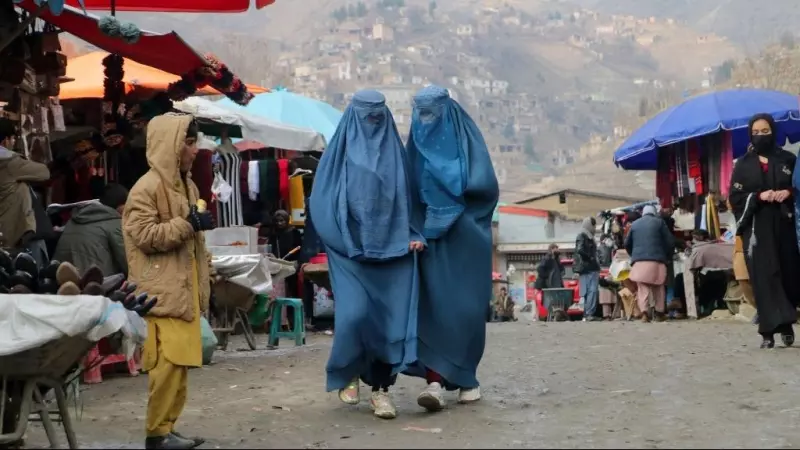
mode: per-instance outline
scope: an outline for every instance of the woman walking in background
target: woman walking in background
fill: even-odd
[[[414,167],[413,172],[425,213],[423,235],[427,241],[427,248],[420,256],[421,278],[422,284],[419,309],[419,365],[415,374],[426,378],[429,386],[418,396],[418,404],[432,412],[444,408],[443,388],[459,389],[459,403],[475,402],[481,398],[476,372],[484,351],[486,303],[492,294],[492,248],[491,219],[498,200],[499,188],[490,157],[480,130],[459,104],[450,97],[447,90],[436,86],[423,88],[415,97],[407,151]]]
[[[667,264],[672,264],[674,249],[674,238],[670,232],[666,223],[657,214],[656,207],[649,205],[644,207],[642,216],[632,224],[627,235],[625,244],[626,250],[630,255],[632,267],[629,279],[637,284],[636,292],[639,309],[642,315],[642,321],[648,322],[652,319],[649,307],[654,306],[654,318],[659,321],[665,320],[665,302],[666,298],[665,285],[667,278]]]
[[[774,348],[774,334],[779,333],[785,345],[790,347],[794,342],[793,324],[797,321],[797,302],[800,297],[800,278],[797,272],[800,262],[795,231],[793,189],[800,187],[796,179],[796,156],[780,148],[775,137],[778,131],[773,118],[767,114],[757,114],[751,120],[749,126],[751,141],[749,151],[737,161],[732,174],[729,200],[736,220],[737,235],[741,236],[759,319],[758,330],[762,338],[761,348]]]
[[[326,250],[335,305],[335,333],[327,370],[327,391],[338,391],[340,400],[349,404],[359,403],[359,378],[372,387],[371,405],[377,417],[389,420],[397,416],[388,392],[398,375],[417,359],[417,315],[419,287],[416,251],[424,249],[424,239],[420,236],[421,226],[413,221],[422,216],[413,210],[419,203],[412,200],[407,159],[391,113],[385,104],[385,97],[377,91],[358,91],[345,111],[335,134],[320,161],[309,206],[317,233]]]

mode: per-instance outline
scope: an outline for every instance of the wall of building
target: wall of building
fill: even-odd
[[[566,203],[568,214],[572,217],[581,217],[596,216],[599,212],[616,208],[628,206],[637,202],[626,199],[615,199],[594,197],[581,194],[567,194]]]
[[[620,199],[608,198],[578,193],[567,192],[565,195],[565,203],[561,203],[559,195],[557,193],[534,200],[524,202],[519,205],[548,211],[552,211],[560,213],[571,218],[581,218],[590,216],[594,216],[601,211],[627,206],[637,201],[626,199]]]
[[[499,209],[498,237],[496,242],[500,245],[505,244],[531,244],[573,241],[580,231],[580,222],[563,219],[553,214],[543,211],[515,206],[504,206]]]

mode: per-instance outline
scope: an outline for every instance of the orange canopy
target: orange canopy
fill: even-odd
[[[75,80],[61,84],[59,98],[65,100],[83,98],[102,98],[104,89],[104,68],[102,61],[109,53],[97,51],[68,60],[66,77]],[[178,76],[126,59],[124,65],[124,78],[126,93],[138,88],[142,88],[162,91],[166,90],[169,84],[178,80]],[[197,91],[196,95],[221,95],[221,93],[211,87],[207,86]],[[249,92],[256,94],[269,91],[264,88],[252,85],[246,85]]]

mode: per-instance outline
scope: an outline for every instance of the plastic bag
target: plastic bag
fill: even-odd
[[[210,364],[213,354],[217,347],[218,341],[209,323],[205,317],[201,317],[201,334],[202,356],[202,362],[204,366]]]
[[[216,172],[212,183],[211,190],[215,197],[219,202],[226,203],[229,201],[232,195],[233,189],[229,183],[225,180],[219,172]]]

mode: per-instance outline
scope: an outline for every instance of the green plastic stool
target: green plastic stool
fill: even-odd
[[[280,338],[286,338],[295,339],[295,346],[301,346],[305,344],[305,331],[303,303],[301,299],[293,298],[276,298],[271,306],[272,312],[272,316],[269,335],[269,347],[278,347]],[[287,332],[281,331],[281,321],[283,308],[289,306],[293,307],[294,313],[294,329]]]

